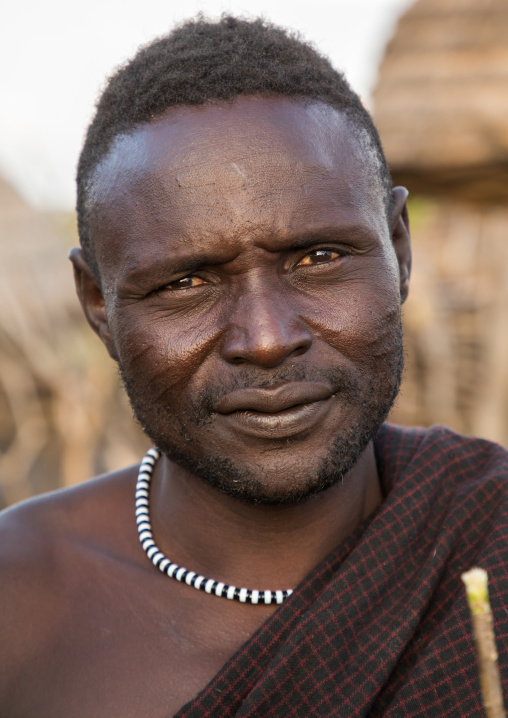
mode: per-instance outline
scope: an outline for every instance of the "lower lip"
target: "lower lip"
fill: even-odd
[[[328,410],[330,399],[323,400],[297,406],[275,413],[268,413],[253,411],[238,411],[223,416],[227,422],[244,433],[260,438],[277,439],[289,438],[308,431],[321,421]]]

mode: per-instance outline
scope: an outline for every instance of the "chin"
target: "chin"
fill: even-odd
[[[172,446],[165,445],[164,441],[156,442],[160,450],[172,461],[186,471],[220,492],[245,502],[253,504],[276,505],[293,504],[302,502],[340,483],[355,465],[378,429],[379,423],[374,426],[365,427],[363,432],[356,427],[337,436],[322,456],[308,451],[308,460],[296,455],[291,445],[287,447],[287,457],[280,451],[279,458],[274,460],[273,455],[265,456],[262,462],[248,465],[234,460],[230,457],[218,454],[197,458],[193,455],[186,454]]]

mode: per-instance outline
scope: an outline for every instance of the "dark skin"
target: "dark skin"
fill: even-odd
[[[296,499],[312,491],[317,466],[323,463],[335,434],[355,425],[359,408],[334,387],[326,372],[331,367],[345,375],[363,392],[374,386],[381,395],[391,360],[398,311],[407,294],[410,262],[405,189],[395,188],[393,214],[387,224],[378,182],[367,150],[341,113],[323,105],[306,105],[283,99],[244,98],[232,104],[174,110],[122,140],[97,171],[93,227],[101,276],[100,286],[78,248],[71,253],[79,298],[90,324],[150,406],[172,407],[151,417],[151,430],[179,452],[189,447],[201,459],[219,450],[255,479],[255,490],[273,503],[255,503],[214,487],[183,464],[164,456],[156,466],[151,501],[152,526],[160,548],[181,565],[227,583],[261,589],[293,588],[383,500],[371,441],[342,481],[311,498]],[[140,547],[132,514],[136,466],[66,491],[31,501],[4,514],[0,523],[3,579],[0,586],[2,654],[9,659],[0,669],[0,714],[15,717],[170,716],[197,694],[277,607],[241,604],[209,596],[161,575],[150,563]],[[192,409],[209,386],[228,387],[200,424],[171,417],[192,415]],[[248,396],[235,394],[238,377],[256,387]]]

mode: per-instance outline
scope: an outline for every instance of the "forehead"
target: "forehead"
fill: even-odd
[[[344,114],[322,103],[310,103],[278,98],[246,97],[232,103],[172,109],[153,122],[143,125],[128,135],[120,137],[96,169],[91,196],[93,237],[97,240],[106,232],[110,245],[120,234],[124,238],[147,228],[164,226],[164,236],[183,236],[192,241],[199,229],[200,236],[218,234],[287,234],[298,230],[303,225],[357,222],[359,218],[381,234],[386,230],[382,191],[373,149],[365,131],[355,128]],[[97,247],[99,261],[102,250]]]

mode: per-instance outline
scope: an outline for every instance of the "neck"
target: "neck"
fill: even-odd
[[[226,495],[178,467],[164,456],[155,468],[151,496],[151,512],[153,531],[159,546],[174,561],[206,576],[238,586],[273,589],[294,588],[328,553],[342,542],[381,502],[381,492],[373,447],[370,443],[355,466],[341,483],[305,501],[287,505],[268,505],[249,504]]]

